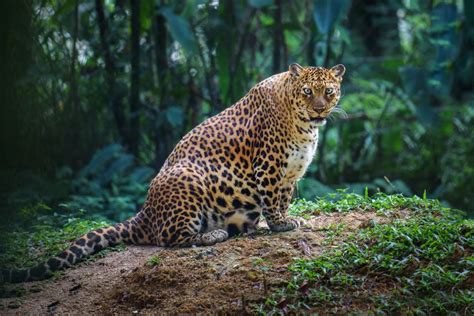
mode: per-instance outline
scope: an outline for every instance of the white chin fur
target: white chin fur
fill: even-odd
[[[320,127],[326,125],[326,121],[327,122],[325,118],[323,121],[319,122],[315,122],[313,123],[315,126]]]

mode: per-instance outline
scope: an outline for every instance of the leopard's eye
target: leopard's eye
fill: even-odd
[[[326,88],[325,91],[326,95],[328,95],[332,94],[334,90],[332,89],[334,88]]]
[[[311,95],[312,94],[312,90],[309,88],[303,88],[303,92],[307,95]]]

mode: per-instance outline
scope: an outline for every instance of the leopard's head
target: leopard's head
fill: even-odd
[[[345,71],[345,66],[341,64],[335,66],[329,69],[321,67],[303,67],[297,64],[291,64],[289,67],[290,83],[290,98],[291,104],[299,119],[305,122],[312,122],[319,126],[326,124],[326,118],[335,110],[341,95],[340,87]]]

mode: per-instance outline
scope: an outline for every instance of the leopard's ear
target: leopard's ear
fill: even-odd
[[[289,65],[289,70],[290,74],[294,77],[299,77],[302,72],[304,68],[298,64],[297,63],[293,63]]]
[[[342,80],[342,78],[346,70],[345,66],[342,64],[338,64],[330,69],[330,70],[335,77],[340,80]]]

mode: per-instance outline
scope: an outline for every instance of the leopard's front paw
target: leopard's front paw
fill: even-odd
[[[301,219],[291,218],[287,218],[284,220],[279,222],[273,223],[268,223],[269,228],[273,231],[276,232],[281,232],[293,230],[299,227],[303,224]]]

